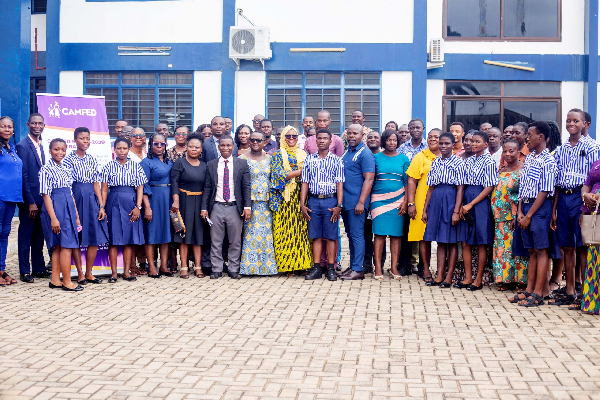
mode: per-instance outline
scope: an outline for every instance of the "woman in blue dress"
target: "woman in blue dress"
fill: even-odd
[[[168,270],[169,243],[171,242],[171,232],[169,211],[172,203],[171,197],[170,176],[173,163],[166,156],[166,137],[162,134],[153,134],[149,139],[147,158],[143,159],[140,165],[149,181],[144,186],[143,206],[144,210],[144,232],[146,240],[145,250],[147,259],[149,263],[149,277],[154,278],[161,278],[161,274],[157,270],[154,258],[155,251],[155,245],[159,245],[161,266],[160,270],[164,273],[171,274]]]
[[[79,249],[78,231],[82,230],[74,199],[71,189],[72,181],[70,170],[64,167],[61,163],[66,154],[67,148],[66,142],[62,139],[56,138],[51,141],[49,147],[51,158],[40,170],[39,174],[40,190],[43,200],[41,215],[41,225],[48,249],[53,248],[52,257],[52,273],[49,288],[61,288],[67,291],[79,291],[84,290],[82,286],[71,281],[71,261],[73,254],[73,249]]]
[[[14,122],[10,117],[4,116],[0,118],[0,171],[3,171],[0,175],[0,286],[5,286],[18,283],[17,281],[8,275],[5,270],[6,265],[5,263],[8,245],[8,239],[11,229],[11,224],[17,203],[23,202],[22,191],[22,169],[23,163],[16,153],[15,146],[10,144],[10,139],[14,133]]]
[[[396,151],[399,144],[399,134],[391,129],[387,129],[382,133],[381,142],[385,151],[375,154],[376,171],[375,180],[372,192],[370,213],[372,220],[372,230],[375,235],[374,246],[375,272],[373,277],[377,280],[383,280],[383,274],[381,260],[386,237],[390,235],[391,261],[390,277],[395,280],[401,280],[397,267],[403,231],[404,218],[407,208],[407,203],[405,199],[405,188],[407,184],[407,178],[406,171],[410,164],[408,157]]]
[[[112,273],[109,283],[115,283],[117,279],[117,267],[118,247],[123,246],[123,279],[129,281],[135,281],[136,277],[131,275],[133,246],[145,244],[142,222],[139,219],[142,206],[143,192],[143,186],[148,180],[141,166],[129,158],[128,154],[132,144],[127,138],[117,138],[114,144],[116,158],[105,165],[101,171],[100,180],[102,184],[102,195],[106,202],[106,212],[108,220],[109,236],[109,257]]]
[[[73,182],[72,187],[73,196],[75,199],[76,207],[82,223],[82,229],[80,239],[80,247],[86,247],[86,271],[84,276],[82,268],[81,248],[73,249],[73,258],[78,274],[78,283],[82,285],[89,283],[100,284],[103,280],[93,276],[93,267],[99,246],[108,243],[108,229],[104,204],[101,194],[98,163],[95,157],[86,153],[90,145],[90,130],[85,127],[79,127],[74,130],[74,139],[77,149],[65,157],[62,162],[63,166],[70,170]]]

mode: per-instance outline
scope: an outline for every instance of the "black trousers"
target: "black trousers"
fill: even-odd
[[[412,242],[408,242],[408,234],[409,230],[410,220],[406,215],[404,219],[403,234],[401,240],[401,247],[398,264],[398,268],[401,275],[409,275],[412,271]]]

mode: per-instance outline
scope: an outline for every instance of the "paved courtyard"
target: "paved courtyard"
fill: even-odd
[[[558,399],[600,398],[600,318],[581,315],[561,307],[522,308],[508,303],[504,295],[489,287],[474,293],[453,289],[429,288],[413,275],[399,282],[371,280],[348,282],[305,282],[302,277],[280,276],[222,280],[165,278],[156,280],[144,277],[135,282],[89,286],[80,294],[48,289],[48,279],[0,288],[0,399],[143,399],[152,398],[181,399],[314,399],[445,398]],[[18,278],[15,237],[11,237],[8,272]],[[343,266],[348,257],[346,248],[343,253]]]

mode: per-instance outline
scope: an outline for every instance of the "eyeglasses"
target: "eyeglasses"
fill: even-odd
[[[255,123],[258,123],[262,121],[263,120],[257,119],[253,119],[254,124]]]
[[[260,143],[264,140],[255,138],[251,138],[248,140],[252,143]]]
[[[156,147],[166,147],[166,143],[164,142],[153,142],[153,146]]]
[[[179,132],[175,132],[176,137],[177,136],[181,136],[186,137],[188,136],[188,133]]]
[[[145,138],[145,134],[132,134],[131,137],[134,138]]]
[[[287,139],[295,139],[299,136],[297,135],[290,135],[286,134],[285,137]]]

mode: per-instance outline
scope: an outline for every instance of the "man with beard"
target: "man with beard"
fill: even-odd
[[[315,129],[315,122],[313,117],[309,116],[305,116],[302,123],[303,131],[303,133],[298,136],[298,148],[303,149],[305,144],[306,139],[310,136],[309,132],[311,128]]]

